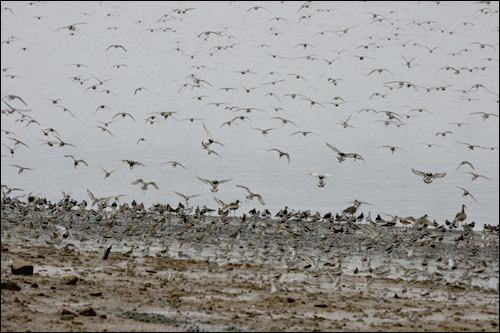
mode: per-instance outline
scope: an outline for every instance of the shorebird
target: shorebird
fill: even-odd
[[[206,148],[200,148],[207,151],[208,155],[213,154],[217,155],[218,157],[222,158],[216,151]]]
[[[15,141],[14,146],[17,146],[21,144],[27,147],[28,149],[29,147],[29,146],[23,142],[17,139],[8,137],[5,139],[9,139],[14,141],[14,143]]]
[[[343,214],[350,214],[352,218],[361,204],[366,204],[370,205],[369,203],[363,202],[356,200],[352,203],[354,203],[354,205],[347,208],[343,210]]]
[[[447,175],[445,174],[447,173],[427,173],[415,170],[416,169],[411,168],[412,172],[415,174],[423,177],[423,181],[428,184],[432,183],[434,179],[441,178]]]
[[[4,195],[5,196],[9,194],[13,191],[24,191],[23,189],[15,188],[10,188],[6,185],[1,185],[2,192]]]
[[[136,166],[147,166],[139,162],[130,160],[119,160],[125,163],[129,164],[130,170],[133,170],[133,167]]]
[[[346,152],[345,157],[352,158],[356,161],[357,159],[361,159],[366,165],[366,163],[362,156],[356,153],[347,153]]]
[[[212,143],[216,143],[221,145],[224,146],[223,144],[211,138],[209,131],[207,129],[203,123],[203,126],[205,130],[207,133],[207,139],[203,140],[202,143],[203,148],[208,148]]]
[[[189,199],[194,197],[201,196],[199,195],[195,195],[187,196],[181,193],[174,191],[177,195],[181,196],[185,201],[186,202],[186,206],[188,206],[189,202]]]
[[[342,152],[328,143],[326,141],[326,144],[329,148],[333,150],[337,153],[337,157],[340,164],[343,161],[345,161],[346,155],[346,154]]]
[[[113,119],[118,116],[122,116],[123,120],[126,116],[128,116],[134,120],[135,121],[136,121],[134,117],[130,114],[125,112],[121,112],[116,114],[111,118]]]
[[[311,176],[319,178],[318,179],[317,187],[324,187],[326,184],[325,179],[332,176],[331,174],[324,174],[314,173],[310,173]]]
[[[468,195],[478,203],[478,202],[472,195],[472,194],[465,189],[461,187],[455,186],[456,187],[462,190],[463,191],[463,195],[461,196],[466,196]]]
[[[407,152],[404,149],[397,147],[385,145],[378,148],[382,148],[385,147],[390,148],[392,154],[394,154],[395,149],[399,149],[404,151]]]
[[[485,176],[470,172],[465,172],[468,173],[471,175],[471,180],[473,181],[480,177],[490,180],[491,180],[491,179]]]
[[[316,133],[308,131],[298,131],[292,134],[291,135],[291,136],[297,134],[301,134],[305,137],[306,135],[311,134],[317,135]]]
[[[247,202],[248,202],[254,198],[256,197],[261,204],[264,205],[265,205],[265,203],[260,194],[257,194],[250,191],[249,188],[246,187],[241,185],[236,185],[236,186],[244,189],[247,190],[248,194],[248,195],[244,196],[247,198]]]
[[[440,135],[445,136],[449,133],[449,134],[453,134],[452,133],[451,131],[447,131],[445,132],[440,132],[436,133],[436,136]]]
[[[255,128],[251,128],[253,129],[261,131],[261,132],[263,135],[267,135],[269,131],[277,129],[275,128],[263,129]]]
[[[178,164],[180,166],[187,170],[187,168],[185,167],[180,163],[176,161],[167,161],[169,162],[162,163],[159,165],[166,164],[171,164],[173,168],[177,167]]]
[[[121,48],[126,52],[128,51],[122,46],[120,45],[110,45],[106,50],[106,51],[110,49],[112,47],[116,48],[114,49]]]
[[[480,112],[476,112],[472,113],[469,114],[481,114],[481,116],[483,119],[484,122],[488,117],[489,119],[489,116],[494,116],[499,117],[498,115],[490,113]]]
[[[226,204],[221,200],[215,197],[214,196],[214,200],[221,206],[221,211],[225,212],[229,210],[233,210],[235,214],[235,210],[239,208],[239,202],[241,201],[237,200],[232,203]]]
[[[87,162],[86,162],[83,160],[78,160],[71,155],[64,155],[64,157],[68,157],[73,159],[74,163],[74,169],[76,169],[76,168],[78,164],[78,163],[82,162],[83,163],[87,166],[88,166]]]
[[[352,115],[348,117],[346,121],[342,121],[339,119],[337,119],[341,122],[340,123],[336,123],[334,124],[339,124],[343,126],[343,128],[351,127],[354,128],[354,127],[348,124],[348,122],[352,116]]]
[[[76,120],[76,118],[70,110],[65,107],[57,105],[53,105],[54,107],[58,107],[64,109],[62,110],[69,113],[75,118]]]
[[[18,166],[20,165],[16,165],[8,164],[17,168],[18,168],[18,174],[22,175],[22,174],[24,170],[28,170],[35,171],[35,170],[30,168],[24,167]]]
[[[296,127],[300,127],[291,121],[287,119],[280,117],[270,117],[273,119],[277,119],[281,120],[283,125],[285,125],[289,123],[290,123],[296,126]]]
[[[159,190],[159,187],[154,183],[156,182],[149,182],[147,183],[142,180],[142,179],[138,179],[131,183],[133,185],[139,184],[143,184],[140,186],[143,191],[143,192],[147,190],[149,185],[151,185],[158,190]]]
[[[99,166],[105,173],[105,179],[109,177],[110,177],[110,175],[115,171],[119,169],[116,169],[110,172],[108,172],[103,168]]]
[[[19,148],[20,147],[16,147],[12,148],[7,146],[8,145],[3,144],[4,146],[8,148],[10,152],[12,157],[14,157],[15,149]]]
[[[386,71],[390,73],[390,74],[394,76],[394,74],[388,70],[387,69],[380,68],[372,70],[369,74],[366,75],[368,76],[375,72],[378,72],[380,74],[384,71]]]
[[[211,186],[211,189],[212,193],[217,193],[218,189],[218,186],[227,182],[231,181],[233,178],[226,180],[220,180],[222,181],[216,180],[209,180],[201,178],[197,176],[198,179],[203,182]]]
[[[114,137],[114,135],[106,128],[102,126],[95,126],[93,127],[99,128],[104,132],[108,132],[110,135]]]
[[[422,144],[426,144],[430,149],[432,146],[437,146],[441,147],[441,145],[435,144],[426,143],[422,143]]]
[[[475,170],[475,169],[471,163],[467,161],[462,161],[457,168],[456,171],[460,168],[460,166],[467,164],[468,165],[473,169]]]
[[[276,151],[280,154],[279,155],[280,160],[282,156],[283,156],[287,157],[288,161],[288,163],[292,163],[290,162],[290,158],[289,154],[282,151],[278,149],[270,149],[267,151]]]
[[[465,208],[468,208],[464,205],[466,204],[462,204],[462,208],[460,213],[459,211],[456,215],[455,220],[454,218],[454,223],[460,222],[461,224],[467,217],[467,216],[465,212]]]
[[[467,145],[467,146],[470,150],[474,150],[474,148],[477,148],[488,149],[488,148],[476,145],[474,145],[467,143],[460,142],[456,141],[458,143]]]

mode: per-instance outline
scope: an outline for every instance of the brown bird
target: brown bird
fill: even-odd
[[[72,158],[74,162],[74,167],[75,169],[80,162],[81,162],[85,164],[87,166],[88,166],[87,162],[86,162],[83,160],[78,160],[71,155],[63,155],[66,157]]]
[[[244,189],[247,190],[248,194],[248,195],[244,196],[247,198],[247,203],[255,197],[257,198],[259,202],[263,205],[265,205],[265,203],[260,194],[257,194],[250,191],[247,187],[239,185],[236,185],[236,186]]]
[[[35,170],[30,168],[24,167],[22,167],[18,165],[14,165],[10,164],[10,165],[15,167],[18,168],[18,174],[22,175],[22,174],[24,170],[28,170],[35,171]]]
[[[462,190],[463,191],[463,195],[461,196],[466,196],[468,195],[478,203],[478,201],[474,198],[472,194],[465,189],[461,187],[455,186],[456,187]]]

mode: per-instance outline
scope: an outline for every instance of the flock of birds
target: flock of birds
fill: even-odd
[[[447,290],[446,302],[469,301],[473,292],[488,299],[498,293],[498,227],[477,219],[472,207],[491,208],[492,204],[455,181],[464,179],[474,185],[499,182],[485,161],[498,164],[498,148],[476,141],[495,139],[488,136],[498,123],[498,41],[498,3],[481,1],[472,3],[422,2],[311,2],[268,2],[249,8],[242,2],[200,2],[187,9],[172,3],[111,3],[73,2],[69,4],[31,2],[26,4],[2,2],[2,197],[2,240],[47,244],[64,251],[79,245],[93,250],[109,243],[135,258],[114,265],[128,273],[149,261],[170,258],[202,260],[209,274],[232,274],[239,267],[256,273],[247,282],[273,294],[284,290],[316,288],[322,278],[336,290],[363,291],[363,299],[377,298],[375,307],[399,297],[421,298]],[[435,213],[407,213],[402,204],[411,200],[378,178],[380,174],[403,184],[419,184],[438,211],[445,210],[450,196],[456,209],[447,218],[435,219]],[[289,197],[312,190],[308,203],[340,192],[336,206],[320,213],[287,205]],[[28,186],[41,180],[49,193],[62,192],[57,200]],[[412,322],[431,314],[417,309],[407,316]],[[385,201],[394,201],[398,214],[377,207]],[[447,183],[446,199],[432,192]],[[55,17],[56,6],[68,6],[63,14]],[[78,276],[100,272],[90,266]],[[269,210],[277,203],[286,203],[276,213]],[[449,18],[434,15],[444,7]],[[271,190],[283,187],[278,199]],[[476,110],[477,104],[494,110]],[[146,205],[150,197],[162,199]],[[441,23],[427,17],[443,18]]]
[[[465,21],[455,27],[441,27],[438,21],[401,21],[396,10],[375,13],[362,10],[364,26],[337,27],[331,19],[327,19],[333,29],[320,31],[308,37],[311,38],[330,38],[340,49],[324,51],[320,43],[302,43],[290,47],[290,50],[278,50],[272,46],[280,38],[286,38],[286,30],[300,29],[301,25],[314,26],[315,20],[336,15],[331,3],[316,3],[309,0],[299,6],[295,3],[283,3],[282,6],[296,6],[295,18],[275,16],[280,13],[262,6],[251,7],[239,15],[263,15],[270,24],[265,43],[253,46],[259,57],[264,50],[274,50],[270,52],[290,53],[290,57],[273,53],[266,56],[276,60],[276,68],[264,75],[263,79],[274,77],[259,86],[243,86],[239,77],[246,78],[257,75],[258,69],[244,69],[231,72],[238,76],[231,82],[218,85],[217,75],[227,70],[215,60],[248,45],[241,45],[249,42],[233,34],[234,28],[224,26],[220,30],[214,29],[195,33],[193,37],[183,31],[191,21],[190,16],[196,14],[198,8],[172,8],[154,21],[137,21],[133,23],[120,20],[120,14],[108,13],[102,18],[96,16],[94,7],[92,14],[84,11],[76,14],[81,19],[77,23],[47,28],[53,24],[49,16],[24,17],[26,10],[42,9],[48,3],[34,2],[29,4],[31,8],[12,8],[5,3],[2,4],[2,19],[10,20],[23,14],[23,20],[35,18],[33,22],[25,23],[28,29],[44,29],[47,33],[59,34],[62,30],[68,33],[63,38],[69,41],[86,38],[88,25],[109,23],[107,30],[111,36],[105,40],[117,40],[115,32],[125,27],[119,24],[125,24],[136,34],[142,33],[140,38],[147,41],[154,34],[171,34],[163,40],[173,46],[166,52],[171,62],[186,65],[185,83],[176,86],[171,98],[194,100],[195,102],[209,100],[203,108],[223,109],[232,119],[221,123],[218,133],[230,127],[236,137],[248,135],[246,129],[260,132],[264,138],[294,125],[298,130],[288,136],[315,136],[322,139],[340,164],[349,159],[369,164],[358,152],[344,152],[325,140],[323,134],[301,129],[297,122],[274,114],[295,116],[302,112],[307,112],[312,120],[331,121],[316,116],[309,111],[285,111],[288,99],[290,103],[307,103],[296,108],[303,110],[305,105],[310,109],[343,109],[354,103],[344,96],[312,98],[315,87],[331,85],[327,88],[337,94],[345,90],[339,89],[345,80],[338,76],[316,83],[306,74],[316,71],[322,61],[320,71],[339,73],[344,69],[335,64],[357,57],[364,64],[368,61],[372,69],[360,81],[381,77],[375,89],[384,89],[367,96],[368,105],[376,107],[357,110],[357,114],[365,113],[385,117],[376,121],[388,127],[409,128],[414,117],[432,116],[436,112],[420,107],[408,110],[406,113],[387,110],[392,103],[384,103],[390,96],[405,90],[417,94],[449,91],[456,88],[452,80],[469,72],[472,79],[486,71],[498,71],[498,43],[494,44],[465,40],[463,49],[455,52],[439,53],[444,47],[423,45],[425,40],[444,42],[452,36],[470,33],[476,25],[482,25],[498,16],[498,10],[493,8],[494,4],[482,1],[467,5],[476,10],[470,18],[476,23]],[[51,106],[62,112],[58,117],[70,116],[72,126],[79,124],[79,119],[88,118],[97,123],[91,126],[100,130],[103,136],[98,142],[110,142],[110,140],[121,140],[113,127],[127,126],[125,132],[132,137],[137,121],[143,126],[151,125],[148,137],[134,138],[135,146],[149,144],[156,133],[157,126],[170,120],[185,121],[203,126],[204,134],[190,127],[189,134],[202,142],[198,147],[208,155],[219,158],[208,167],[217,169],[225,160],[217,148],[228,148],[229,144],[216,140],[207,127],[209,123],[213,125],[216,119],[207,119],[208,112],[197,112],[196,116],[190,116],[188,110],[183,111],[132,112],[132,108],[120,111],[107,119],[102,118],[125,86],[131,95],[118,97],[127,100],[155,90],[150,85],[137,87],[136,82],[118,82],[121,75],[114,71],[132,70],[133,62],[136,67],[138,59],[127,58],[133,52],[138,52],[128,45],[122,35],[122,44],[97,44],[102,53],[112,57],[114,64],[107,70],[98,69],[87,64],[69,61],[67,65],[76,70],[75,74],[62,84],[72,97],[46,98]],[[8,149],[8,154],[2,154],[2,161],[7,159],[17,160],[18,155],[26,154],[26,149],[34,149],[33,143],[26,144],[25,139],[36,136],[41,146],[64,148],[55,153],[71,160],[74,169],[93,165],[102,169],[105,179],[116,176],[113,173],[119,168],[105,168],[97,164],[80,159],[77,152],[85,150],[74,142],[67,129],[47,127],[39,107],[43,101],[34,99],[30,91],[24,91],[11,81],[30,79],[16,74],[7,74],[2,77],[2,131],[6,136],[2,137],[2,146]],[[402,69],[425,67],[426,57],[434,57],[436,54],[455,64],[457,59],[475,53],[483,54],[471,67],[447,66],[436,69],[441,81],[447,83],[429,87],[403,80],[394,80],[394,77],[406,77]],[[2,55],[6,64],[28,51],[27,59],[38,56],[29,44],[18,49],[25,41],[14,35],[14,31],[10,31],[8,24],[2,29]],[[475,83],[456,90],[464,104],[466,100],[491,99],[498,109],[498,81],[483,84]],[[379,67],[378,62],[383,63],[378,55],[384,48],[397,48],[401,54],[393,58],[403,58],[402,65],[394,62],[390,68]],[[421,171],[409,166],[406,168],[422,178],[426,185],[446,176],[447,172]],[[145,176],[127,183],[140,187],[142,194],[152,188],[160,190],[159,181],[145,181]],[[110,200],[124,195],[113,195],[97,200],[90,190],[86,190],[93,206],[98,206],[101,210],[111,206]],[[222,214],[231,210],[236,211],[242,202],[239,199],[227,204],[219,198],[213,197]],[[71,99],[82,100],[91,106],[94,100],[105,101],[86,115],[74,102],[70,109]],[[219,186],[234,179],[211,180],[196,175],[197,179],[208,185],[213,195],[218,192]],[[351,41],[356,33],[377,26],[378,32],[372,35],[361,35],[366,44],[353,45]],[[14,191],[25,191],[12,185],[17,179],[7,179],[2,176],[2,193],[7,196]],[[362,128],[352,125],[352,114],[332,126],[336,131]],[[327,185],[327,178],[336,176],[335,173],[310,172],[310,176],[317,178],[317,186],[321,188]],[[246,185],[234,185],[246,191],[246,202],[256,198],[261,205],[266,204],[261,194],[253,193]],[[277,152],[278,159],[284,158],[290,164],[294,163],[290,155],[293,153],[280,148],[263,149],[268,152]],[[40,171],[20,163],[7,163],[16,169],[19,176],[23,176],[27,170],[33,174]],[[353,218],[362,201],[355,200],[354,205],[343,210],[344,218]],[[472,151],[479,149],[498,151],[498,148],[455,141]],[[436,224],[425,219],[411,219],[392,218],[403,223],[426,224],[433,227]],[[299,63],[293,73],[281,74],[286,70],[279,62],[289,63],[291,59]],[[481,116],[485,126],[490,126],[487,120],[499,114],[481,111],[468,113]],[[146,164],[135,160],[123,159],[114,162],[115,165],[121,161],[134,170],[134,167],[146,167]],[[377,148],[389,149],[391,155],[409,151],[394,145],[377,146]],[[464,205],[450,224],[456,226],[464,222]],[[192,39],[199,48],[198,53],[188,54],[185,50]],[[189,168],[174,159],[157,165],[181,166],[186,171]],[[180,188],[172,191],[185,201],[201,195],[182,195]],[[213,101],[212,95],[221,98],[221,93],[237,94],[235,98],[228,97],[226,100]],[[15,66],[2,68],[3,73],[20,73],[22,69]],[[468,172],[473,180],[480,179],[492,180],[481,173]],[[233,12],[242,4],[228,3],[223,10]],[[477,203],[476,199],[467,189],[454,185]],[[476,170],[471,162],[465,160],[459,164],[457,170],[464,165]],[[302,87],[301,93],[290,93],[287,87]],[[244,128],[250,122],[266,123],[259,127]],[[418,50],[427,50],[425,55],[408,58]],[[453,135],[452,131],[437,132],[434,137]],[[218,67],[211,78],[205,71],[211,67]],[[466,122],[457,123],[455,118],[449,120],[451,125],[471,125]],[[177,145],[183,146],[182,138],[170,137]],[[252,147],[241,147],[238,150],[246,150],[252,160]],[[95,137],[101,133],[93,132],[89,127],[87,136]],[[267,93],[256,93],[268,88],[281,88]],[[270,125],[271,121],[279,121],[281,127]],[[423,143],[429,147],[442,146],[434,143]],[[498,25],[490,32],[498,36]],[[123,145],[122,149],[124,153],[132,149]],[[303,55],[293,59],[292,54],[301,53]],[[194,94],[201,89],[205,94]],[[316,53],[306,54],[312,48]],[[65,154],[69,148],[73,155]],[[311,120],[305,121],[306,124],[313,124]],[[285,138],[274,142],[283,143]],[[48,20],[48,25],[39,25]],[[145,26],[157,25],[154,29]],[[4,39],[4,34],[13,33]],[[66,165],[58,165],[58,168],[65,168]],[[241,101],[233,104],[232,99]],[[235,117],[233,111],[241,114]],[[130,59],[131,63],[123,63]],[[178,77],[172,80],[178,82]]]

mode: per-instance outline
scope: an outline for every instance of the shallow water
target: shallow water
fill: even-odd
[[[484,120],[477,112],[498,113],[498,13],[488,14],[480,9],[498,10],[498,3],[487,5],[467,3],[356,2],[318,3],[299,10],[301,3],[215,2],[124,3],[62,2],[31,5],[20,2],[2,2],[2,42],[14,35],[18,40],[2,44],[2,68],[13,67],[2,74],[2,97],[13,94],[23,98],[28,108],[18,100],[6,101],[14,107],[33,111],[24,113],[41,123],[26,125],[19,116],[2,114],[2,129],[14,132],[29,148],[19,146],[13,159],[2,157],[2,184],[25,190],[11,195],[33,192],[57,201],[62,190],[78,200],[88,199],[87,188],[97,197],[125,194],[120,200],[144,202],[145,206],[159,202],[175,205],[182,200],[174,191],[189,195],[199,194],[189,204],[218,208],[213,195],[227,203],[245,199],[246,191],[234,185],[243,185],[264,198],[266,207],[255,201],[241,205],[237,215],[256,207],[275,213],[282,208],[338,213],[356,199],[372,204],[362,206],[359,211],[418,217],[426,214],[437,221],[452,220],[463,204],[467,205],[468,222],[475,221],[477,226],[499,223],[499,156],[498,149],[499,121],[496,115]],[[385,113],[357,112],[365,107],[413,116],[401,118],[405,126],[384,126]],[[55,128],[63,140],[77,147],[49,147],[37,139],[57,141],[52,135],[44,136],[40,129]],[[153,112],[176,111],[175,119],[200,118],[192,122],[169,118],[153,125],[145,121]],[[201,142],[207,135],[201,124],[205,124],[212,137],[226,146],[210,145],[222,158],[202,150]],[[340,164],[326,142],[347,153],[359,153],[366,162],[349,159]],[[207,179],[231,179],[215,195],[196,176]],[[448,174],[427,185],[410,168],[426,172]],[[115,137],[97,128],[120,112],[129,112],[136,120],[116,116],[108,127]],[[151,188],[144,193],[132,182],[139,178],[158,184],[159,190]],[[333,174],[321,189],[311,172]],[[391,81],[407,81],[418,87],[388,89]],[[209,83],[191,89],[190,73]],[[79,165],[75,169],[67,154],[86,161],[90,166]],[[242,114],[252,120],[236,121],[229,127],[220,125]],[[130,169],[122,159],[138,161],[147,166]],[[272,147],[290,153],[291,164],[279,156]],[[181,163],[189,170],[159,164],[173,160]],[[224,109],[231,106],[261,109],[248,112]],[[497,149],[470,149],[456,141]],[[300,126],[283,125],[275,116],[287,118]],[[171,6],[194,9],[182,14],[173,13]],[[471,181],[468,170],[489,177]],[[15,143],[2,132],[2,143],[13,148]],[[479,202],[464,196],[457,186],[467,189]],[[32,168],[19,175],[11,164]],[[253,128],[277,128],[265,136]],[[469,67],[456,74],[445,66]],[[299,130],[316,132],[307,136],[290,135]],[[119,169],[106,180],[100,166],[108,171]],[[464,160],[471,161],[476,171],[467,166],[456,167]],[[81,22],[74,33],[63,26]],[[220,32],[222,36],[211,33],[207,38],[196,36],[206,31]],[[90,88],[98,80],[108,80],[94,91]],[[334,97],[340,97],[347,103],[328,104]],[[421,88],[450,86],[443,92]],[[425,108],[433,113],[409,112],[414,108]],[[393,155],[384,145],[401,147]],[[372,12],[384,16],[382,22],[374,21]],[[394,76],[385,71],[368,74],[377,67],[389,70]],[[174,29],[163,32],[146,30],[160,27]],[[337,124],[350,117],[347,129]],[[72,78],[79,75],[85,83],[72,82]],[[74,117],[53,105],[65,106]],[[258,4],[268,9],[246,10]],[[345,33],[323,32],[351,28]],[[342,78],[336,86],[327,79]],[[436,132],[453,131],[443,138]],[[413,59],[408,69],[403,58]],[[257,87],[247,94],[242,87]],[[56,105],[47,99],[62,98]],[[305,97],[326,106],[313,105]],[[424,142],[442,145],[428,148]],[[454,122],[469,123],[459,128]],[[476,42],[493,45],[482,48]],[[109,45],[123,45],[126,51]],[[72,66],[78,62],[90,68]],[[2,154],[11,156],[3,145]],[[248,68],[255,73],[240,74]],[[487,88],[471,88],[478,83]],[[293,93],[305,95],[291,99]],[[270,20],[278,16],[287,20]],[[13,79],[4,75],[19,75]],[[97,92],[106,89],[114,93]]]

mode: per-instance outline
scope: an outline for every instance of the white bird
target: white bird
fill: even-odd
[[[314,173],[310,173],[311,176],[319,178],[318,179],[317,187],[324,187],[326,184],[325,179],[332,176],[331,174],[324,174]]]
[[[212,193],[217,193],[218,189],[218,186],[227,182],[231,181],[233,178],[226,180],[220,180],[222,181],[216,180],[209,180],[201,178],[197,176],[198,179],[203,182],[211,186],[211,189]]]
[[[211,138],[209,131],[207,129],[203,123],[203,126],[205,130],[207,133],[207,139],[203,140],[202,143],[203,148],[208,148],[212,143],[216,143],[221,145],[224,146],[223,144]]]
[[[434,179],[441,178],[442,178],[446,176],[446,173],[427,173],[419,171],[416,170],[412,168],[412,172],[415,174],[423,177],[423,181],[428,184],[432,183]]]

